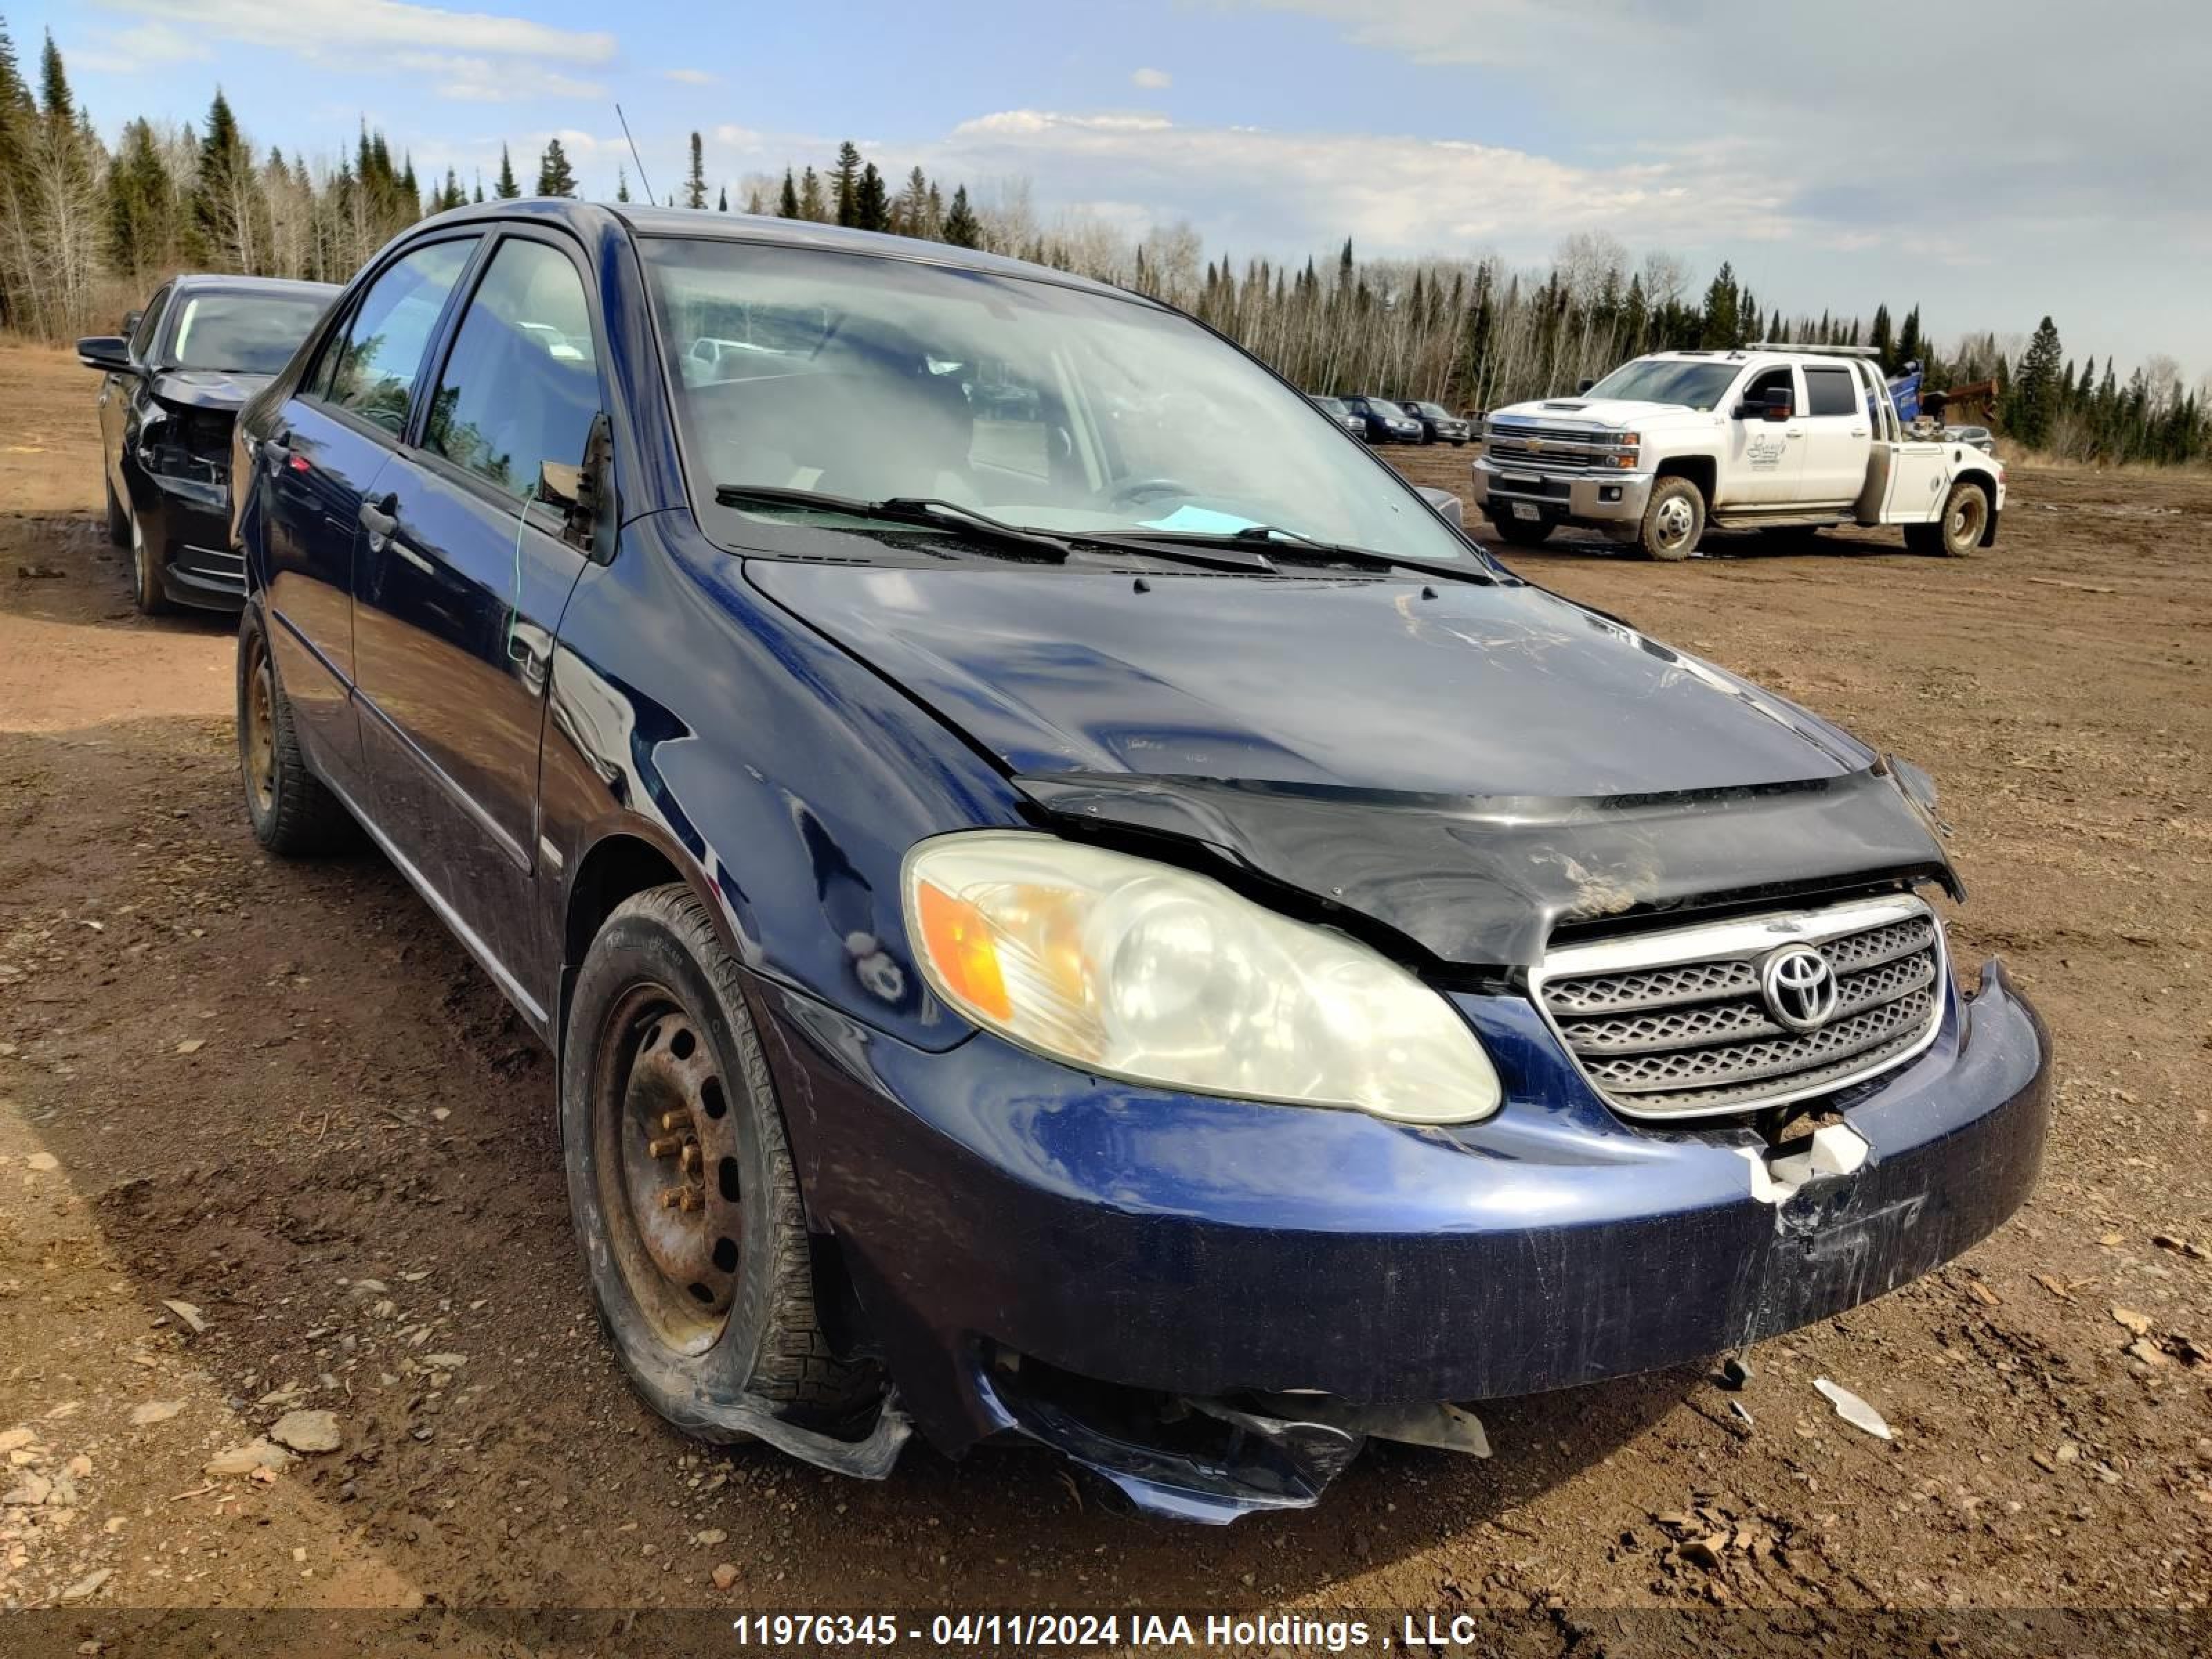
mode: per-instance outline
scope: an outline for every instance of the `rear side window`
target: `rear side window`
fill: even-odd
[[[600,398],[586,292],[575,268],[563,254],[542,242],[515,239],[500,245],[462,319],[431,404],[424,438],[425,447],[520,499],[529,496],[547,463],[567,471],[578,466]],[[574,494],[574,479],[555,478],[562,495]]]
[[[447,298],[475,250],[477,238],[437,242],[405,255],[375,280],[356,307],[342,342],[334,341],[316,375],[315,392],[325,400],[396,434],[404,429],[414,404],[416,381],[427,349]]]
[[[1808,416],[1850,416],[1857,412],[1857,401],[1850,372],[1844,368],[1808,367],[1804,369],[1808,392]]]

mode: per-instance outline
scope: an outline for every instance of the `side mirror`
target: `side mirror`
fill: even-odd
[[[1586,377],[1580,380],[1577,385],[1577,395],[1587,394],[1596,383],[1595,379]]]
[[[1771,388],[1765,393],[1761,416],[1764,420],[1771,422],[1788,421],[1792,416],[1794,407],[1792,393],[1787,388]]]
[[[611,557],[614,544],[614,492],[611,477],[611,432],[605,412],[594,416],[580,461],[576,465],[542,460],[534,497],[559,510],[562,517],[562,538],[586,556],[605,561]]]
[[[1422,486],[1417,491],[1431,507],[1456,529],[1464,530],[1464,505],[1461,497],[1448,490],[1437,487]]]
[[[121,336],[82,337],[76,343],[76,351],[81,365],[104,373],[127,374],[134,371],[126,337]]]

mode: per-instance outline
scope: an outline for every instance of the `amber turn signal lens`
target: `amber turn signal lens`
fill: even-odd
[[[1008,1019],[1012,1012],[999,964],[993,927],[975,904],[955,896],[926,880],[917,884],[916,902],[924,941],[932,962],[948,981],[948,988],[995,1018]]]

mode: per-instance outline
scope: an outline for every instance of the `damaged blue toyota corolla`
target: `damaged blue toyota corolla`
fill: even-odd
[[[1209,1521],[1311,1502],[1371,1435],[1480,1449],[1469,1403],[1712,1356],[1887,1292],[1972,1244],[2020,1205],[2037,1171],[2048,1111],[2045,1034],[1996,964],[1961,978],[1925,894],[1958,894],[1924,776],[1778,697],[1516,578],[1287,384],[1200,325],[1139,296],[967,251],[776,221],[526,201],[442,215],[386,248],[240,422],[236,531],[251,572],[237,681],[246,810],[263,844],[291,854],[365,828],[553,1049],[574,1217],[611,1346],[653,1407],[704,1438],[757,1437],[851,1474],[886,1474],[913,1427],[951,1454],[995,1436],[1043,1442],[1156,1512]]]

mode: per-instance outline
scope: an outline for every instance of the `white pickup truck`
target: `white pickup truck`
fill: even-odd
[[[2005,496],[2005,469],[1990,454],[1932,428],[1903,424],[1870,350],[1759,343],[1737,350],[1676,350],[1633,359],[1576,397],[1526,402],[1492,411],[1485,423],[1483,451],[1474,463],[1474,501],[1506,542],[1532,546],[1561,524],[1594,528],[1661,560],[1688,557],[1707,528],[1803,531],[1844,524],[1900,526],[1913,550],[1958,554],[1993,544]]]

